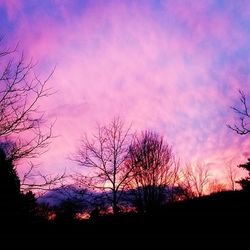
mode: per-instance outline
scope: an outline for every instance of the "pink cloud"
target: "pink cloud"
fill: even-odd
[[[7,15],[9,20],[13,21],[16,17],[16,16],[21,9],[22,7],[22,0],[0,0],[0,7],[2,7],[6,9]]]
[[[103,123],[108,122],[113,116],[120,115],[128,124],[132,122],[134,129],[154,129],[165,135],[184,162],[202,160],[221,168],[225,159],[238,156],[243,161],[242,154],[248,150],[249,144],[246,139],[236,136],[226,128],[226,123],[232,119],[232,114],[229,108],[237,98],[236,88],[240,87],[244,88],[248,84],[237,81],[240,73],[236,70],[242,67],[241,58],[223,62],[223,58],[245,44],[248,38],[243,29],[239,29],[232,18],[230,10],[210,11],[210,4],[206,0],[195,3],[189,1],[184,4],[176,1],[166,2],[159,13],[155,12],[150,4],[134,3],[130,5],[126,2],[110,2],[110,4],[90,4],[82,14],[75,15],[57,0],[56,4],[63,18],[63,22],[53,19],[48,13],[39,11],[37,18],[31,20],[29,16],[23,15],[14,35],[21,41],[27,56],[39,59],[41,76],[56,64],[56,72],[50,84],[59,92],[42,104],[51,119],[58,118],[54,130],[60,136],[52,142],[51,149],[41,160],[48,169],[55,167],[59,169],[73,164],[66,159],[68,155],[73,152],[83,132],[92,132],[96,121]],[[221,58],[222,63],[215,64]]]

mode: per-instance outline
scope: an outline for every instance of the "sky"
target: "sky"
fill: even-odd
[[[242,89],[250,99],[250,1],[237,0],[197,1],[126,0],[120,1],[100,0],[0,0],[0,29],[10,47],[19,42],[18,50],[24,53],[26,59],[33,58],[37,63],[35,70],[43,80],[56,67],[55,72],[49,82],[55,93],[39,105],[44,110],[48,121],[56,121],[53,131],[57,137],[53,139],[48,152],[38,160],[44,170],[54,173],[75,168],[75,164],[67,158],[75,151],[83,134],[90,134],[95,131],[96,123],[105,124],[115,116],[120,116],[126,124],[132,124],[132,129],[138,131],[148,129],[153,130],[164,136],[183,163],[202,161],[211,167],[215,176],[222,176],[225,170],[223,166],[229,162],[236,164],[245,161],[250,154],[250,144],[249,135],[240,136],[227,128],[226,124],[233,124],[236,118],[229,106],[239,105],[238,89]]]

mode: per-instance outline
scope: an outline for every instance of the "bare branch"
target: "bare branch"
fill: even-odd
[[[135,136],[134,140],[130,147],[129,154],[128,168],[131,172],[131,177],[128,184],[130,189],[134,190],[136,203],[139,210],[144,211],[149,211],[162,204],[167,187],[173,188],[176,181],[178,169],[178,164],[175,165],[174,159],[171,147],[161,137],[154,132],[146,131],[139,136]]]
[[[39,172],[34,173],[35,166],[31,163],[30,162],[30,167],[26,173],[25,173],[21,183],[21,190],[25,190],[25,191],[29,190],[33,190],[37,191],[41,190],[44,191],[48,191],[59,186],[61,187],[64,186],[63,181],[67,178],[65,170],[62,174],[52,175],[46,175]]]
[[[46,126],[45,113],[40,110],[39,105],[42,100],[53,94],[52,90],[48,87],[48,83],[54,73],[55,69],[53,69],[46,79],[42,81],[34,72],[35,65],[31,60],[26,62],[23,52],[20,56],[17,52],[17,46],[13,49],[3,47],[3,38],[0,38],[0,58],[1,62],[0,67],[0,146],[5,152],[8,159],[12,161],[17,161],[24,158],[30,158],[37,157],[46,151],[50,141],[53,137],[52,133],[53,123]],[[51,177],[47,176],[43,179],[43,183],[39,184],[31,183],[29,185],[25,182],[32,173],[35,168],[31,165],[26,174],[24,174],[22,187],[26,186],[30,188],[35,187],[43,187],[51,186],[53,182],[56,183],[62,176]]]
[[[186,168],[182,170],[182,176],[180,182],[180,184],[187,193],[188,198],[192,198],[193,196],[197,196],[199,197],[203,195],[204,195],[205,189],[206,189],[209,182],[210,175],[209,174],[209,169],[204,163],[200,162],[199,162],[195,164],[197,165],[192,166],[191,164],[186,165]]]
[[[229,188],[232,190],[236,190],[238,176],[239,174],[239,169],[234,166],[233,165],[231,161],[230,161],[226,163],[225,164],[226,169],[225,169],[227,181],[229,185]]]
[[[0,142],[11,141],[16,145],[16,152],[11,158],[16,160],[21,158],[37,156],[38,153],[41,148],[45,148],[49,143],[49,141],[52,136],[52,124],[48,129],[48,133],[43,134],[41,127],[45,121],[43,112],[39,111],[39,103],[42,99],[51,95],[52,94],[51,89],[46,86],[54,72],[55,68],[43,82],[33,73],[34,65],[31,61],[27,63],[25,62],[23,53],[17,61],[12,58],[8,58],[8,56],[16,56],[16,48],[13,50],[7,49],[0,52],[0,58],[4,59],[5,65],[0,70]]]
[[[118,212],[118,204],[120,196],[118,195],[118,191],[123,190],[123,186],[130,172],[124,173],[124,165],[127,158],[130,134],[129,136],[130,127],[125,129],[123,122],[118,118],[114,118],[108,125],[104,126],[98,125],[97,133],[93,135],[92,140],[91,140],[86,136],[82,139],[82,143],[73,159],[76,162],[81,166],[90,170],[87,174],[81,176],[80,181],[84,186],[95,190],[99,190],[103,191],[107,190],[111,190],[112,194],[112,205],[114,214]]]
[[[237,124],[231,125],[227,125],[228,127],[229,128],[237,133],[237,134],[244,135],[248,134],[250,131],[250,115],[248,106],[245,94],[244,93],[242,90],[239,90],[239,97],[241,105],[241,107],[231,107],[231,108],[239,117],[239,121]]]

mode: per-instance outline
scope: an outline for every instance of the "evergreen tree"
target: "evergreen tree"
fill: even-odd
[[[8,159],[7,158],[5,153],[3,149],[0,148],[0,195],[1,203],[2,203],[1,207],[3,206],[8,209],[14,205],[19,200],[21,196],[20,187],[20,181],[15,168],[13,164],[12,160]]]
[[[17,173],[12,160],[7,158],[4,150],[0,147],[0,214],[1,222],[6,221],[14,221],[18,219],[20,221],[26,221],[32,218],[35,212],[36,202],[34,194],[31,191],[25,194],[21,192],[20,187],[20,180]]]
[[[243,190],[248,191],[250,191],[250,158],[249,158],[247,163],[239,165],[239,167],[244,169],[248,171],[248,176],[244,178],[243,178],[237,182],[241,185],[241,186]]]

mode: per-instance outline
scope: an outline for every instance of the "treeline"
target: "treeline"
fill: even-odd
[[[21,190],[21,184],[12,159],[8,158],[4,149],[0,149],[0,163],[1,195],[2,199],[1,212],[2,218],[7,219],[42,220],[52,220],[71,221],[79,219],[96,218],[102,215],[110,213],[116,215],[129,212],[140,214],[156,214],[169,204],[173,204],[180,201],[190,200],[212,192],[225,191],[226,187],[213,182],[205,164],[189,165],[181,168],[179,159],[175,156],[171,147],[164,138],[155,132],[149,131],[144,131],[140,133],[131,133],[130,129],[125,127],[120,118],[114,118],[110,123],[104,126],[99,126],[96,134],[91,138],[86,136],[82,139],[81,144],[72,160],[79,164],[79,171],[67,176],[60,177],[61,185],[56,188],[49,187],[56,182],[51,179],[44,195],[39,197],[37,202],[35,196],[31,191],[27,192]],[[244,191],[249,190],[249,176],[238,181]],[[249,162],[238,166],[249,171]],[[50,199],[54,199],[54,205],[49,204]]]
[[[190,166],[184,169],[180,169],[180,162],[175,156],[171,147],[163,137],[156,133],[151,131],[144,131],[136,134],[132,133],[130,128],[126,128],[123,122],[119,118],[115,118],[108,124],[103,126],[99,126],[97,132],[90,138],[86,135],[82,140],[79,149],[72,159],[78,163],[80,167],[77,175],[73,177],[76,186],[92,191],[103,192],[106,196],[106,204],[108,200],[114,214],[118,213],[121,209],[126,199],[131,207],[135,207],[138,212],[150,212],[156,210],[164,204],[178,200],[203,195],[209,179],[208,170],[205,165],[198,165],[195,169]]]
[[[196,197],[200,197],[206,194],[228,190],[228,189],[235,190],[235,185],[239,182],[245,191],[247,188],[242,184],[249,181],[248,179],[237,180],[236,174],[231,166],[226,168],[231,186],[227,186],[212,179],[208,167],[203,163],[198,163],[195,165],[188,164],[181,166],[180,161],[174,154],[172,148],[164,138],[155,132],[149,131],[144,131],[140,133],[132,133],[130,128],[126,128],[120,118],[114,118],[111,122],[106,125],[99,126],[95,134],[90,138],[85,134],[76,153],[70,158],[79,164],[79,171],[71,175],[71,185],[56,189],[55,193],[51,191],[49,196],[60,197],[56,210],[61,214],[67,215],[68,217],[73,218],[79,213],[86,217],[86,212],[93,217],[107,213],[117,214],[122,212],[135,211],[138,213],[155,213],[168,204],[180,201],[192,199]],[[247,169],[247,165],[244,164],[239,166]]]

